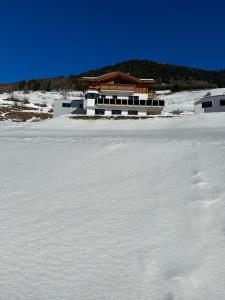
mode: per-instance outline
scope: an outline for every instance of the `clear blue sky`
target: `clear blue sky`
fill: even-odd
[[[111,0],[105,1],[77,0],[41,0],[37,1],[19,0],[2,0],[0,4],[0,82],[9,82],[17,80],[73,74],[77,74],[87,70],[134,58],[152,60],[198,67],[208,69],[225,69],[225,19],[224,15],[225,7],[224,1],[201,1],[196,0],[182,1],[153,1],[141,0],[135,1]]]

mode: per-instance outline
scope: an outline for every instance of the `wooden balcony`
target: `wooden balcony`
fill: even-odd
[[[100,90],[103,91],[108,91],[106,90],[113,91],[125,91],[134,92],[135,88],[135,85],[126,84],[116,85],[109,85],[111,84],[106,85],[102,84],[101,86],[100,84]]]

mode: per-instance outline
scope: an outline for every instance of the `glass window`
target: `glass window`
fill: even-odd
[[[102,98],[98,98],[98,104],[103,104],[103,99]]]
[[[97,93],[89,93],[85,94],[85,99],[97,99],[98,95]]]
[[[204,101],[206,102],[202,102],[202,108],[208,108],[212,107],[212,101]]]
[[[128,110],[128,115],[138,115],[138,111],[136,111]]]
[[[115,105],[116,99],[114,98],[112,99],[110,99],[110,103],[111,105]]]
[[[121,105],[121,99],[116,99],[116,105]]]
[[[70,103],[62,103],[62,107],[68,108],[72,106],[71,105]]]
[[[112,110],[112,115],[121,115],[122,111],[120,110]]]
[[[103,109],[95,109],[95,115],[104,115],[105,114],[105,110]]]
[[[133,104],[133,96],[132,99],[129,95],[128,104],[128,105],[132,106]]]
[[[109,98],[105,98],[104,100],[104,104],[109,104]]]
[[[145,106],[146,102],[145,100],[140,100],[140,104],[141,106]]]
[[[147,100],[147,106],[151,106],[152,104],[152,100]]]
[[[79,108],[83,109],[83,104],[81,104],[80,103]]]
[[[225,106],[225,100],[223,99],[221,100],[220,101],[220,106]]]
[[[159,106],[164,106],[165,105],[164,100],[159,100]]]
[[[122,99],[122,105],[127,105],[127,99]]]
[[[153,106],[158,106],[158,100],[153,100]]]
[[[133,96],[134,100],[139,100],[139,96],[134,96],[134,98]]]

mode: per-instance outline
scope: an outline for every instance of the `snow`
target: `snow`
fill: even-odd
[[[12,102],[10,101],[6,101],[7,98],[13,97],[21,101],[27,100],[31,103],[25,105],[28,107],[34,108],[38,108],[42,111],[47,113],[49,110],[53,108],[54,100],[61,99],[65,99],[65,97],[72,100],[77,98],[80,99],[81,92],[79,91],[71,91],[67,92],[61,91],[54,91],[50,92],[40,91],[32,91],[26,92],[20,91],[16,91],[11,94],[7,93],[4,93],[0,94],[0,105],[12,104]],[[43,104],[47,106],[45,107],[40,107],[36,104]]]
[[[196,91],[188,91],[184,92],[172,93],[168,95],[161,95],[160,92],[158,96],[159,98],[160,99],[165,100],[165,107],[164,111],[171,112],[178,110],[185,111],[193,111],[194,109],[194,103],[198,100],[205,96],[209,93],[213,96],[216,95],[220,95],[225,94],[225,88],[221,88],[219,89],[202,90]]]
[[[225,114],[221,113],[198,115],[186,115],[173,118],[140,120],[74,120],[62,117],[37,123],[24,123],[0,122],[0,167],[1,189],[0,206],[0,299],[41,299],[116,299],[143,299],[188,300],[225,299],[225,270],[224,266],[225,248],[225,188],[224,184],[225,138]]]

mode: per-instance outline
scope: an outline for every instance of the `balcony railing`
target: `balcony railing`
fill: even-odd
[[[126,84],[116,85],[110,84],[112,85],[108,84],[104,84],[100,85],[100,90],[105,91],[103,90],[123,91],[129,91],[133,92],[135,90],[135,86],[134,85]]]
[[[157,99],[150,100],[152,99],[146,100],[136,100],[118,99],[120,98],[115,99],[103,98],[105,99],[99,98],[97,99],[96,100],[96,105],[101,106],[125,106],[145,107],[156,106],[163,107],[165,104],[164,100],[155,100]]]

